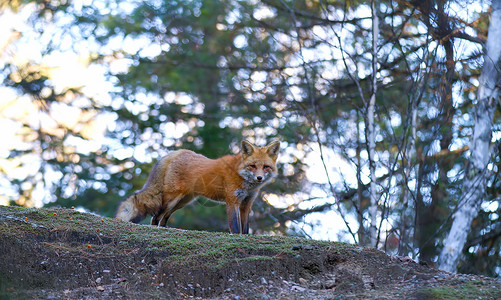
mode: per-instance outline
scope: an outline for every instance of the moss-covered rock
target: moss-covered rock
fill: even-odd
[[[479,285],[478,277],[466,276],[465,285],[452,286],[456,276],[425,267],[411,261],[392,258],[379,251],[342,243],[325,242],[293,237],[240,235],[162,228],[134,224],[68,209],[31,209],[12,207],[0,207],[0,272],[0,296],[14,297],[111,298],[184,298],[188,297],[223,298],[236,295],[245,298],[311,298],[356,297],[372,298],[403,295],[438,299],[458,288],[465,297],[499,298],[501,285],[493,279],[482,278]]]

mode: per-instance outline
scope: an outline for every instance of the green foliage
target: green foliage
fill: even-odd
[[[57,22],[57,16],[64,16],[71,20],[68,28],[76,42],[90,44],[92,63],[109,69],[107,76],[114,85],[109,103],[90,102],[83,110],[109,116],[115,121],[106,133],[107,143],[89,153],[75,152],[68,147],[70,138],[87,139],[81,133],[62,127],[64,134],[56,135],[23,125],[37,136],[26,149],[11,149],[9,160],[31,154],[38,155],[43,162],[36,174],[24,179],[8,178],[20,198],[28,199],[49,168],[60,176],[56,183],[43,185],[50,195],[45,199],[50,205],[67,207],[80,206],[103,215],[112,216],[120,201],[143,186],[156,160],[170,151],[179,148],[191,149],[212,158],[236,152],[241,139],[250,139],[260,144],[278,137],[284,146],[277,180],[265,188],[266,193],[305,199],[301,210],[298,203],[279,209],[261,200],[257,201],[251,225],[254,232],[288,233],[287,222],[300,223],[309,212],[335,208],[349,216],[357,216],[360,233],[367,227],[368,215],[367,103],[372,90],[372,76],[377,76],[376,122],[377,179],[380,217],[391,227],[386,233],[381,226],[381,244],[391,235],[398,237],[401,255],[419,256],[420,260],[434,260],[450,218],[463,196],[461,188],[468,141],[472,133],[472,110],[483,49],[475,43],[467,44],[474,50],[460,52],[459,37],[450,38],[466,25],[473,38],[485,36],[488,14],[478,13],[479,20],[459,22],[457,17],[448,19],[447,1],[428,11],[418,2],[378,2],[380,29],[378,40],[378,74],[371,74],[372,53],[371,27],[367,1],[243,1],[229,0],[207,1],[135,1],[125,4],[118,0],[106,0],[102,7],[90,3],[81,7],[74,6],[69,2],[39,1],[33,28],[45,28],[36,22]],[[66,101],[74,104],[82,94],[79,89],[57,90],[46,73],[36,67],[41,62],[34,62],[23,68],[7,63],[2,69],[2,81],[21,95],[29,95],[44,106],[41,114]],[[485,232],[495,232],[500,213],[484,207],[469,238],[478,242],[465,255],[467,262],[479,261],[475,268],[491,276],[499,259],[499,239],[496,235],[484,241]],[[226,231],[225,207],[201,198],[173,215],[169,225],[186,229]],[[327,184],[308,183],[305,179],[306,155],[319,145],[326,152],[333,151],[349,170],[340,169],[338,162],[323,156],[327,171],[336,170],[338,177]],[[487,199],[500,205],[499,155],[494,155]],[[320,204],[307,194],[320,191],[340,202],[340,206]],[[57,51],[57,42],[51,40],[44,52]],[[10,6],[16,11],[29,1],[14,1]],[[495,117],[495,132],[499,131],[499,111]],[[490,261],[484,257],[489,251],[497,251]],[[363,243],[363,234],[354,234],[353,239]],[[461,270],[472,272],[464,263]],[[400,232],[402,224],[410,231]],[[411,121],[415,110],[417,122]],[[454,50],[452,59],[446,54]]]

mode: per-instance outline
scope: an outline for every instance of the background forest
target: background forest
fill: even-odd
[[[251,216],[251,229],[253,233],[298,235],[356,243],[425,262],[436,262],[445,269],[496,276],[501,274],[500,170],[501,124],[497,92],[486,102],[478,95],[486,54],[492,3],[488,1],[425,0],[421,1],[253,0],[159,0],[137,1],[103,0],[14,0],[0,2],[0,141],[0,203],[6,205],[79,207],[111,218],[122,198],[141,188],[156,160],[173,149],[188,148],[213,158],[237,152],[242,138],[263,145],[275,137],[282,141],[278,179],[266,187]],[[225,207],[202,198],[173,215],[168,226],[190,229],[227,231]],[[464,243],[457,247],[458,259],[452,263],[445,263],[447,238],[455,221],[466,226]],[[472,142],[477,122],[486,121],[488,134],[481,134],[487,146],[483,148]],[[470,219],[462,219],[459,212],[471,206],[474,211]],[[478,168],[475,153],[479,153],[485,163]],[[494,70],[499,68],[499,60],[493,60]]]

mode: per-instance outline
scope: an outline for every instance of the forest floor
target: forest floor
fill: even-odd
[[[0,299],[24,299],[28,298],[49,299],[181,299],[189,298],[232,299],[501,299],[501,280],[480,276],[446,273],[417,263],[409,259],[388,256],[382,252],[343,243],[327,242],[291,237],[240,235],[160,228],[133,224],[67,209],[31,209],[0,206]]]

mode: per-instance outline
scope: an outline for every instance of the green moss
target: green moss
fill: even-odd
[[[501,284],[493,286],[491,285],[486,285],[481,281],[471,281],[473,282],[459,283],[456,285],[446,286],[433,288],[423,289],[418,293],[427,299],[453,300],[451,299],[501,299]]]
[[[26,234],[46,236],[64,243],[64,236],[72,235],[72,243],[75,244],[75,240],[82,242],[74,251],[93,251],[101,248],[105,250],[104,244],[113,242],[116,246],[114,250],[116,254],[122,254],[135,249],[164,257],[164,263],[174,266],[191,265],[211,269],[223,268],[237,261],[266,261],[278,256],[293,256],[298,252],[292,249],[297,245],[305,245],[306,248],[316,250],[322,249],[334,252],[339,251],[354,251],[354,247],[348,244],[317,241],[293,237],[242,235],[233,235],[225,233],[194,231],[139,225],[86,213],[81,213],[71,209],[55,208],[27,209],[12,207],[0,207],[2,211],[10,221],[8,226],[4,226],[0,223],[0,236],[18,236],[20,231]]]
[[[268,256],[256,255],[254,256],[250,256],[242,259],[242,261],[272,261],[275,257]]]
[[[326,270],[330,274],[338,261],[378,276],[374,281],[387,282],[389,269],[385,267],[389,259],[383,252],[344,243],[329,242],[293,237],[245,235],[185,230],[139,225],[68,209],[30,209],[0,206],[0,241],[4,241],[3,248],[10,250],[7,264],[12,263],[19,267],[14,270],[23,270],[26,266],[25,255],[18,255],[16,249],[23,249],[40,257],[29,263],[29,268],[38,266],[37,262],[49,260],[62,263],[51,265],[62,279],[82,274],[73,264],[84,265],[97,278],[102,270],[102,265],[106,264],[107,269],[117,269],[123,278],[127,278],[127,284],[134,284],[156,295],[150,288],[159,289],[162,283],[165,291],[173,281],[181,288],[181,295],[185,296],[194,293],[196,289],[182,289],[183,286],[196,286],[196,282],[207,292],[209,287],[214,291],[227,289],[227,275],[247,280],[249,276],[261,276],[274,280],[276,276],[307,277],[313,281],[324,280]],[[407,292],[410,298],[437,299],[501,299],[501,283],[490,281],[468,281],[460,277],[454,277],[435,283],[442,287],[422,288],[428,283],[421,281],[421,289],[413,284],[411,288],[396,292],[395,299]],[[341,293],[357,291],[357,298],[377,298],[378,290],[365,290],[357,274],[339,277],[336,290]],[[38,274],[37,280],[49,286],[52,281],[46,279],[44,274],[19,272],[16,276],[18,283],[28,284],[29,279]],[[417,268],[421,274],[433,276],[433,272],[418,265],[405,265],[404,268]],[[391,285],[381,285],[383,294],[392,290]],[[87,285],[89,278],[79,277],[80,285]],[[325,291],[328,299],[335,295],[331,291]],[[171,279],[158,279],[168,275]]]

